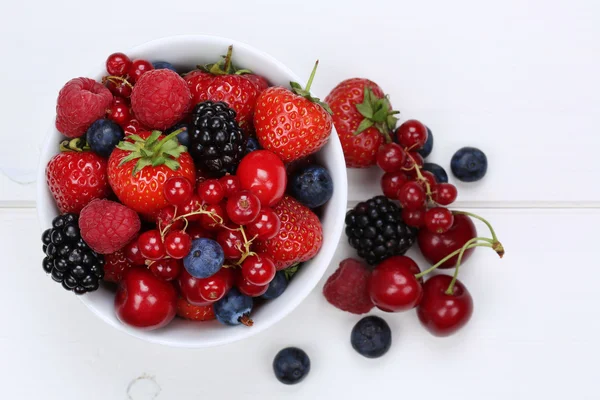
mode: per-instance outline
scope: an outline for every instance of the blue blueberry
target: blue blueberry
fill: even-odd
[[[428,135],[427,140],[425,144],[422,149],[417,152],[424,158],[424,159],[430,155],[432,151],[434,142],[434,139],[431,130],[427,127],[426,126]]]
[[[175,68],[171,63],[164,61],[154,61],[156,62],[152,62],[154,69],[167,69],[177,72]]]
[[[286,275],[284,271],[278,271],[272,281],[270,282],[267,290],[261,297],[265,299],[270,300],[274,299],[280,296],[286,289],[288,285],[288,281]]]
[[[301,349],[294,347],[287,347],[278,352],[273,361],[273,367],[276,378],[281,382],[289,385],[298,383],[304,379],[308,374],[310,370],[310,360],[307,354]]]
[[[310,208],[315,208],[321,206],[331,199],[333,192],[333,181],[327,170],[323,167],[315,165],[311,165],[300,169],[291,176],[289,186],[290,194],[300,202]]]
[[[204,238],[200,238],[192,241],[192,247],[189,253],[183,260],[184,266],[189,274],[197,278],[206,278],[214,274],[222,267],[224,260],[224,253],[222,248],[215,240]]]
[[[248,154],[254,151],[261,149],[261,147],[257,139],[252,137],[250,137],[247,139],[246,146],[246,150],[245,154]]]
[[[167,135],[177,130],[181,129],[182,131],[177,136],[177,138],[180,144],[184,146],[189,147],[190,143],[189,136],[189,125],[186,123],[179,123],[166,130],[165,134]]]
[[[86,140],[92,150],[100,156],[108,158],[116,146],[124,137],[123,129],[116,123],[108,119],[99,119],[92,124],[88,129],[86,133]]]
[[[451,169],[454,176],[461,181],[466,182],[474,182],[483,178],[487,171],[488,164],[486,155],[479,149],[471,147],[463,147],[454,154],[451,160]]]
[[[382,356],[390,349],[392,340],[390,328],[386,321],[379,317],[375,316],[368,316],[361,319],[353,328],[351,334],[351,343],[353,348],[360,354],[368,358],[377,358]]]
[[[215,314],[217,320],[226,325],[238,325],[242,323],[245,318],[249,320],[249,315],[253,306],[253,300],[251,297],[241,294],[236,288],[232,288],[223,298],[216,302],[215,302],[213,307]]]
[[[437,164],[433,163],[424,163],[423,168],[423,169],[432,173],[435,177],[437,182],[440,183],[447,183],[448,181],[448,177],[447,173],[444,168]]]

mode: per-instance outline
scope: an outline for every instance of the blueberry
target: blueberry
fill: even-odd
[[[257,139],[252,137],[249,137],[246,142],[246,149],[245,154],[248,154],[254,151],[261,149],[261,147]]]
[[[316,208],[326,203],[332,197],[333,191],[333,182],[331,177],[327,170],[323,167],[315,165],[311,165],[300,169],[293,174],[290,179],[290,192],[292,196],[305,205],[310,208]]]
[[[288,281],[286,275],[284,271],[278,271],[272,281],[270,282],[267,290],[261,297],[265,299],[270,300],[274,299],[280,296],[286,289],[288,285]]]
[[[165,134],[167,135],[177,130],[181,129],[182,131],[177,136],[177,138],[180,144],[184,146],[189,147],[190,142],[189,137],[189,125],[186,123],[179,123],[166,130]]]
[[[435,177],[437,182],[440,183],[447,183],[448,181],[448,177],[447,173],[444,168],[437,164],[433,163],[424,163],[423,168],[423,169],[432,173]]]
[[[116,123],[108,119],[99,119],[92,124],[88,129],[86,135],[86,139],[90,147],[94,152],[103,157],[108,158],[116,146],[124,137],[123,129]]]
[[[276,378],[281,382],[289,385],[298,383],[304,379],[308,374],[310,370],[310,359],[304,351],[295,347],[287,347],[278,352],[273,361],[273,367]]]
[[[464,147],[457,151],[453,156],[451,160],[451,169],[454,176],[461,181],[466,182],[474,182],[483,178],[487,171],[488,164],[486,155],[479,149],[471,147]]]
[[[215,240],[204,238],[203,238],[193,240],[191,249],[187,256],[183,260],[184,266],[189,274],[196,278],[206,278],[213,275],[222,267],[224,260],[224,253],[222,248]]]
[[[238,325],[244,322],[244,317],[248,320],[243,324],[248,324],[249,316],[253,306],[253,299],[250,297],[242,294],[235,288],[233,288],[221,299],[213,304],[214,312],[217,320],[226,325]]]
[[[428,135],[427,140],[425,144],[422,149],[417,152],[424,158],[424,159],[429,156],[432,151],[434,142],[434,139],[431,130],[427,127],[426,126]]]
[[[382,356],[390,349],[392,340],[390,328],[386,321],[379,317],[375,316],[368,316],[361,319],[353,328],[351,334],[351,343],[353,348],[360,354],[368,358],[377,358]]]
[[[171,63],[164,61],[154,61],[156,62],[152,62],[154,69],[167,69],[177,72],[175,68]]]

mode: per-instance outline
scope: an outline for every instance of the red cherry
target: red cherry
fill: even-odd
[[[436,185],[435,192],[433,196],[434,201],[439,204],[446,206],[452,204],[456,199],[458,194],[457,189],[454,185],[447,183],[441,183]]]
[[[376,157],[377,166],[386,172],[393,172],[398,171],[402,168],[404,161],[406,155],[404,151],[401,146],[395,143],[390,143],[381,147],[378,151]]]
[[[182,295],[187,302],[196,305],[205,305],[210,304],[220,299],[230,290],[233,285],[234,280],[232,268],[221,268],[213,275],[207,278],[200,279],[192,276],[183,268],[178,280]]]
[[[428,137],[427,128],[420,122],[416,120],[406,120],[396,131],[396,139],[401,146],[410,151],[416,151],[421,149],[426,142]]]
[[[192,198],[193,193],[193,189],[192,185],[186,178],[180,177],[172,177],[167,180],[164,185],[163,192],[164,196],[168,203],[174,206],[184,206],[189,203]]]
[[[124,324],[149,330],[157,329],[165,326],[172,321],[176,314],[177,293],[173,285],[156,277],[147,269],[143,267],[133,267],[127,271],[119,285],[115,298],[114,304],[117,317]]]
[[[132,82],[134,83],[145,73],[149,71],[154,69],[153,65],[148,61],[140,59],[133,61],[129,69],[128,74]]]
[[[120,126],[123,127],[127,126],[132,117],[130,110],[128,106],[124,104],[119,104],[113,103],[107,111],[107,115],[109,119],[115,122]]]
[[[244,248],[244,240],[241,231],[237,230],[221,229],[217,234],[216,240],[222,248],[226,259],[237,261],[242,257]]]
[[[251,255],[244,260],[241,267],[241,275],[247,282],[253,285],[260,286],[268,285],[273,279],[276,273],[276,268],[274,263],[269,257],[262,255]]]
[[[201,201],[207,204],[218,204],[224,199],[225,195],[225,190],[218,179],[207,179],[198,185],[197,193]]]
[[[250,191],[257,196],[263,206],[273,206],[283,197],[287,183],[287,176],[285,166],[279,157],[273,153],[267,150],[257,150],[250,153],[243,158],[238,166],[237,173],[242,188]]]
[[[109,75],[119,76],[127,74],[132,63],[129,57],[123,53],[117,52],[109,55],[106,61],[106,69]]]
[[[202,214],[199,220],[201,225],[204,229],[211,230],[216,230],[220,229],[222,225],[226,224],[228,221],[227,213],[226,213],[222,204],[212,204],[206,206],[205,209],[208,212],[212,213],[212,216],[207,214]]]
[[[142,256],[149,260],[159,260],[165,257],[166,253],[164,245],[162,239],[158,230],[150,230],[141,234],[138,240],[138,245],[140,249]]]
[[[423,298],[417,310],[417,314],[422,325],[432,334],[439,337],[448,336],[454,333],[463,327],[471,318],[473,311],[473,303],[472,296],[464,285],[457,279],[451,295],[445,293],[450,284],[452,277],[445,275],[436,275],[427,280],[423,286]]]
[[[187,215],[196,212],[200,210],[202,206],[202,204],[199,198],[196,194],[192,194],[191,200],[184,206],[178,210],[178,215]],[[200,221],[202,216],[201,214],[196,214],[185,217],[189,222],[196,221]]]
[[[185,232],[181,231],[170,231],[166,236],[164,242],[165,247],[167,255],[168,255],[174,259],[181,259],[185,257],[190,251],[192,244],[192,240],[190,236]]]
[[[277,235],[281,227],[281,221],[278,215],[270,208],[264,206],[260,211],[256,219],[246,226],[247,233],[250,239],[256,236],[257,239],[262,241],[270,239]]]
[[[268,285],[259,286],[253,284],[249,282],[244,278],[243,278],[242,274],[237,274],[236,285],[239,291],[243,294],[252,297],[257,297],[265,293],[268,289]]]
[[[255,220],[260,212],[261,206],[259,198],[251,192],[247,190],[243,190],[229,197],[226,206],[227,214],[230,220],[236,224],[241,225],[245,225]]]
[[[186,232],[192,239],[193,240],[201,238],[210,238],[212,239],[214,237],[213,232],[209,231],[205,229],[198,223],[191,223],[186,230]]]
[[[397,172],[388,172],[383,175],[381,179],[381,185],[383,193],[385,196],[391,199],[397,199],[397,195],[399,190],[409,179],[404,172],[399,171]]]
[[[403,207],[412,210],[417,210],[423,208],[425,205],[426,200],[426,196],[425,192],[421,186],[417,182],[411,181],[406,183],[402,186],[398,192],[398,198]]]
[[[408,257],[402,256],[395,256],[387,259],[375,267],[369,280],[368,289],[371,299],[375,305],[383,311],[394,312],[405,311],[413,308],[420,303],[422,295],[422,286],[414,275],[420,272],[416,263]]]
[[[228,197],[239,191],[241,189],[241,185],[238,177],[234,175],[226,175],[218,179],[225,191],[225,197]]]
[[[425,222],[425,209],[423,208],[415,210],[410,210],[407,208],[403,208],[401,213],[402,219],[407,225],[414,227],[419,228],[423,226]]]
[[[454,215],[454,222],[451,228],[446,232],[441,234],[432,232],[428,229],[421,229],[418,234],[417,240],[420,250],[427,261],[433,265],[441,260],[448,255],[457,250],[462,248],[467,241],[477,236],[477,230],[470,217],[462,214]],[[439,268],[451,268],[455,266],[458,256],[457,255],[443,263]],[[473,252],[474,248],[465,251],[462,261],[462,265],[468,259]]]
[[[118,96],[120,98],[129,98],[132,93],[132,88],[130,84],[124,80],[112,78],[107,78],[105,84],[105,85],[110,91],[114,96]]]
[[[170,205],[163,208],[157,213],[156,220],[157,226],[159,230],[163,229],[170,224],[171,224],[176,216],[176,211],[175,206]],[[184,227],[184,223],[183,219],[179,219],[172,224],[169,230],[179,230]]]
[[[165,258],[165,259],[154,261],[150,264],[149,268],[152,273],[157,277],[161,279],[166,281],[170,281],[175,279],[180,275],[182,268],[183,270],[181,261],[171,258]]]
[[[141,254],[140,249],[138,245],[138,238],[136,238],[126,245],[124,249],[125,255],[128,261],[134,265],[145,265],[145,258]]]
[[[432,232],[441,233],[447,232],[452,226],[454,221],[454,217],[451,211],[446,208],[440,207],[435,207],[428,210],[425,214],[425,219],[424,219],[426,228]]]

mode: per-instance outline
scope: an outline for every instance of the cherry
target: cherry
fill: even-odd
[[[276,273],[276,268],[274,263],[269,257],[262,255],[251,255],[244,260],[241,267],[241,275],[247,282],[253,285],[260,286],[268,285],[273,279]]]
[[[168,281],[174,280],[178,277],[182,270],[182,265],[181,261],[171,258],[165,258],[165,259],[154,261],[150,264],[149,268],[152,273],[157,277],[163,280]]]
[[[466,242],[477,236],[477,231],[475,226],[470,217],[462,214],[456,214],[454,217],[454,222],[451,228],[445,233],[439,233],[433,232],[428,229],[421,229],[418,234],[417,241],[420,249],[425,259],[433,265],[440,261],[445,257],[453,252],[462,248]],[[458,255],[444,262],[439,268],[445,269],[454,267],[457,261]],[[463,256],[462,263],[466,261],[474,251],[474,247],[465,251]]]
[[[191,200],[178,211],[178,215],[187,215],[199,211],[201,208],[202,204],[199,198],[196,194],[192,194]],[[191,222],[194,221],[200,221],[203,215],[199,214],[195,214],[186,217],[187,220]]]
[[[239,191],[241,187],[240,181],[238,177],[234,175],[226,175],[218,179],[225,191],[225,197],[228,197]]]
[[[411,210],[416,210],[420,209],[424,207],[426,202],[426,196],[425,192],[420,184],[414,181],[409,181],[402,186],[398,192],[398,199],[404,208]]]
[[[247,190],[243,190],[229,197],[226,206],[227,214],[232,222],[239,225],[245,225],[255,220],[260,212],[261,206],[259,198],[251,192]]]
[[[181,259],[188,255],[190,251],[192,244],[192,239],[186,232],[175,230],[168,233],[165,238],[164,243],[167,255],[168,255],[174,259]]]
[[[402,219],[407,225],[414,227],[419,228],[423,226],[425,222],[425,209],[423,208],[415,210],[410,210],[407,208],[403,208],[401,213]]]
[[[172,223],[176,216],[176,209],[174,205],[170,205],[163,208],[157,213],[156,220],[157,226],[159,230],[163,229],[167,226]],[[179,219],[173,223],[170,228],[172,230],[178,230],[184,228],[184,223],[183,219]]]
[[[124,249],[125,256],[130,263],[134,265],[145,265],[145,258],[141,254],[140,249],[138,245],[138,239],[136,238],[126,245]]]
[[[206,206],[205,209],[208,212],[212,214],[212,216],[207,214],[201,214],[199,220],[201,225],[204,229],[211,230],[216,230],[220,229],[222,225],[226,224],[228,220],[227,213],[226,213],[222,204],[212,204]]]
[[[448,336],[459,330],[468,322],[472,315],[473,311],[473,302],[472,297],[466,287],[458,280],[456,279],[452,294],[447,294],[447,290],[453,278],[446,275],[436,275],[427,280],[423,286],[423,298],[417,310],[417,314],[421,323],[429,332],[435,336]]]
[[[265,206],[273,206],[283,197],[287,183],[287,176],[285,166],[279,157],[273,153],[267,150],[257,150],[250,153],[243,158],[238,166],[237,173],[242,188],[250,191],[257,196],[261,204]]]
[[[244,248],[244,241],[242,233],[238,230],[222,229],[217,234],[216,240],[222,248],[226,259],[237,261],[242,257]]]
[[[155,69],[150,62],[146,60],[139,59],[133,61],[128,71],[128,74],[132,82],[134,83],[145,73],[149,71]]]
[[[165,198],[168,203],[174,206],[184,206],[189,203],[192,198],[193,193],[193,189],[192,185],[186,178],[182,177],[171,177],[166,181],[163,189],[163,193]]]
[[[159,260],[165,257],[166,253],[164,245],[159,231],[155,229],[142,233],[138,239],[138,244],[142,256],[149,260]]]
[[[263,286],[255,285],[247,281],[241,274],[237,274],[236,286],[241,293],[247,296],[256,297],[260,296],[266,292],[268,288],[268,284]]]
[[[454,221],[454,217],[451,211],[446,208],[440,207],[435,207],[428,210],[425,214],[425,218],[424,220],[426,228],[432,232],[441,233],[447,232],[452,226]]]
[[[402,167],[406,156],[404,151],[401,146],[395,143],[390,143],[381,147],[378,151],[376,157],[377,166],[386,172],[392,172],[399,171]]]
[[[457,189],[454,185],[447,183],[441,183],[436,186],[435,191],[433,195],[433,200],[438,204],[446,206],[452,204],[456,199],[458,194]]]
[[[396,131],[396,139],[401,146],[410,151],[416,151],[422,149],[426,142],[428,136],[427,129],[424,124],[416,120],[406,120]]]
[[[131,84],[124,79],[118,79],[114,77],[110,77],[105,79],[105,85],[113,95],[122,98],[129,98],[132,93],[132,88]]]
[[[207,179],[198,185],[197,193],[201,201],[207,204],[218,204],[224,199],[225,195],[225,190],[218,179]]]
[[[132,116],[129,108],[126,104],[118,103],[114,102],[107,110],[107,115],[109,119],[115,122],[120,126],[123,127],[127,126]]]
[[[119,76],[127,74],[132,64],[132,62],[128,56],[120,52],[109,55],[106,61],[106,69],[109,75],[114,75]]]
[[[385,260],[375,267],[369,280],[368,285],[368,291],[372,301],[378,308],[384,311],[393,312],[405,311],[413,308],[418,305],[421,300],[422,294],[422,285],[415,277],[420,271],[416,263],[408,257],[404,256],[394,256]]]
[[[251,223],[246,225],[247,232],[250,238],[256,237],[257,239],[262,241],[270,239],[277,235],[281,227],[281,221],[278,215],[270,208],[264,206],[260,211],[256,219]]]
[[[397,199],[397,195],[399,190],[409,179],[404,172],[398,171],[396,172],[387,172],[382,176],[381,181],[381,185],[383,193],[385,196],[391,199]]]

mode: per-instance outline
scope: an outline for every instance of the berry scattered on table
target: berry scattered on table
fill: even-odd
[[[332,198],[334,184],[329,172],[323,167],[316,165],[309,165],[294,172],[290,179],[290,194],[303,204],[310,208],[316,208],[328,202]]]
[[[351,345],[361,355],[368,358],[378,358],[387,353],[391,346],[392,341],[391,330],[389,326],[385,320],[377,316],[367,316],[358,321],[351,331]]]
[[[479,149],[472,147],[463,147],[454,154],[451,160],[451,169],[454,176],[461,181],[466,182],[474,182],[483,178],[486,174],[488,165],[487,156]]]
[[[342,261],[335,273],[330,276],[326,282],[323,289],[323,293],[328,302],[337,308],[351,313],[358,314],[368,313],[374,306],[369,294],[368,287],[371,272],[365,264],[355,259],[350,258]]]
[[[275,357],[273,363],[273,368],[276,378],[282,383],[289,385],[298,383],[305,379],[310,371],[311,364],[308,355],[301,349],[294,347],[290,347],[280,350]]]
[[[383,311],[392,312],[406,311],[417,306],[421,300],[422,296],[422,283],[414,276],[421,272],[418,266],[411,258],[404,256],[394,256],[386,259],[375,267],[368,282],[368,293],[373,304]]]

